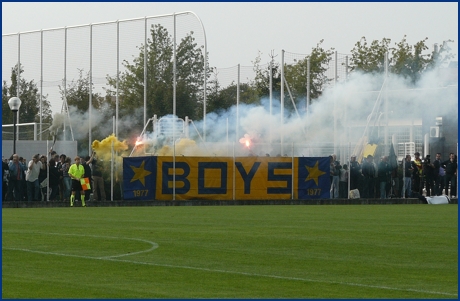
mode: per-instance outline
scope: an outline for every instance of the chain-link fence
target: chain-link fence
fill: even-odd
[[[177,43],[192,32],[197,45],[206,53],[206,37],[200,20],[194,13],[186,12],[167,15],[90,24],[4,35],[2,37],[2,79],[5,85],[12,85],[12,69],[17,67],[19,63],[23,71],[19,76],[37,84],[39,95],[49,101],[52,112],[69,114],[69,109],[66,105],[66,95],[68,87],[82,76],[88,76],[92,92],[105,96],[109,89],[114,89],[113,83],[109,85],[108,78],[115,79],[115,88],[119,83],[118,75],[126,71],[126,63],[131,64],[142,55],[142,46],[147,44],[152,26],[159,24],[164,27]],[[204,83],[207,85],[203,101],[204,107],[209,107],[204,113],[212,111],[212,101],[225,102],[226,113],[217,113],[215,120],[203,116],[205,124],[196,124],[199,131],[208,128],[208,132],[202,133],[204,140],[217,141],[237,141],[245,134],[255,135],[251,130],[264,137],[263,143],[285,142],[287,148],[297,138],[285,139],[283,132],[292,131],[295,125],[300,133],[315,133],[317,129],[314,123],[298,124],[293,125],[287,124],[296,118],[304,118],[308,107],[314,98],[328,89],[348,80],[350,55],[333,52],[320,72],[309,69],[308,60],[312,54],[301,54],[282,51],[284,82],[275,82],[261,99],[259,93],[256,101],[253,88],[257,87],[256,75],[267,75],[267,70],[271,68],[270,62],[260,60],[257,66],[236,66],[225,68],[212,68],[212,72]],[[350,106],[339,112],[334,112],[334,121],[328,125],[332,130],[332,135],[327,142],[335,145],[334,152],[347,143],[360,144],[366,124],[365,118],[360,121],[350,113],[354,109],[352,98],[366,98],[368,104],[358,108],[366,117],[372,110],[372,104],[378,99],[380,91],[358,91],[343,101],[349,102]],[[390,127],[383,116],[381,122],[388,130],[384,144],[389,145],[392,136],[396,134],[396,143],[415,142],[416,151],[422,151],[423,139],[422,122],[403,126],[396,125]],[[48,135],[47,131],[51,125],[43,122],[40,114],[40,121],[33,125],[18,127],[18,140],[41,138],[42,134]],[[244,112],[250,108],[241,104],[260,104],[266,111],[265,120],[269,125],[265,123],[247,125],[246,121],[252,119],[250,114],[243,119]],[[96,124],[88,117],[80,124],[65,124],[75,131],[89,132],[89,146],[92,142],[91,129]],[[284,120],[279,108],[284,105],[296,112],[290,120]],[[12,136],[12,127],[3,127],[3,140],[10,140]],[[152,73],[147,67],[141,77],[144,82]],[[371,126],[373,131],[380,131],[380,119]],[[280,103],[280,84],[284,89],[284,104]],[[216,131],[216,123],[224,124],[225,131]],[[276,63],[272,53],[272,63],[280,66],[281,56],[277,57]],[[221,94],[222,98],[212,99],[213,93]],[[147,116],[144,108],[144,125],[151,116]],[[89,100],[89,117],[92,109],[90,93]],[[17,93],[20,98],[24,91],[19,87]],[[151,101],[144,92],[144,103]],[[115,117],[116,108],[109,108]],[[24,123],[20,113],[18,123]],[[321,74],[322,78],[314,78],[315,74]],[[271,74],[271,78],[275,80],[276,74]],[[118,103],[119,99],[111,99]]]
[[[53,113],[62,113],[69,114],[65,99],[68,86],[77,81],[82,77],[88,78],[88,85],[92,87],[92,93],[105,96],[107,89],[115,90],[108,83],[107,77],[115,78],[117,88],[119,79],[117,75],[126,71],[126,63],[132,64],[135,59],[142,55],[141,51],[142,45],[148,45],[147,41],[152,39],[150,32],[153,26],[158,24],[166,29],[176,45],[189,34],[193,34],[196,43],[206,58],[206,39],[204,29],[199,18],[193,12],[183,12],[174,14],[108,22],[90,24],[60,28],[2,35],[2,82],[11,87],[13,70],[22,78],[37,85],[41,105],[44,97],[49,101]],[[43,133],[48,125],[44,124],[40,114],[39,133]],[[90,124],[87,126],[72,126],[73,131],[94,126]],[[24,92],[19,85],[16,94],[20,99]],[[151,75],[150,70],[146,69],[144,75],[144,80]],[[91,114],[91,95],[89,97],[89,114]],[[20,131],[19,139],[27,139]],[[18,66],[22,67],[21,72],[17,71]],[[151,116],[144,116],[144,122]],[[18,123],[22,122],[20,113]],[[92,118],[86,120],[90,123]],[[118,113],[114,111],[113,116]]]

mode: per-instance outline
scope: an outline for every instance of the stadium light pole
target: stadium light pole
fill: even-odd
[[[13,154],[16,154],[16,126],[17,114],[19,109],[21,105],[21,100],[17,97],[13,97],[9,99],[8,104],[10,108],[10,109],[13,113]]]

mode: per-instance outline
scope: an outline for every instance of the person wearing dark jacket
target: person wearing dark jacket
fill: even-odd
[[[59,179],[60,177],[58,168],[56,164],[55,159],[50,159],[49,162],[49,182],[50,194],[49,201],[55,201],[59,191]]]
[[[450,196],[452,197],[456,196],[457,173],[457,161],[454,154],[450,152],[449,158],[450,156],[449,160],[445,161],[440,165],[445,168],[445,174],[446,172],[445,181],[446,195],[448,195],[449,183],[450,185]]]
[[[436,158],[433,162],[434,170],[434,192],[436,196],[442,195],[442,193],[444,186],[444,170],[441,166],[442,161],[441,160],[441,153],[436,153]]]
[[[368,155],[365,162],[363,163],[362,168],[362,173],[364,177],[363,197],[366,198],[374,198],[374,185],[376,173],[376,170],[373,161],[373,157],[372,155]]]
[[[6,200],[6,196],[8,187],[7,182],[7,178],[9,171],[9,170],[8,163],[3,160],[2,161],[2,201],[5,202]],[[8,170],[8,173],[5,172],[7,172]]]
[[[41,166],[40,168],[38,180],[40,186],[41,194],[41,199],[42,201],[47,200],[48,196],[47,195],[47,157],[43,155],[41,156],[40,157]]]
[[[436,195],[436,190],[434,186],[435,176],[435,167],[433,163],[431,162],[430,155],[427,155],[423,163],[423,174],[425,181],[426,196],[429,196]]]
[[[84,191],[85,193],[85,199],[89,201],[90,200],[90,196],[92,192],[93,185],[92,180],[92,173],[90,165],[92,163],[93,157],[93,153],[90,158],[90,156],[86,156],[84,160],[82,160],[82,164],[84,168],[85,172],[84,174],[84,178],[88,178],[90,182],[90,189]]]
[[[419,196],[422,195],[422,191],[423,187],[422,183],[423,177],[423,163],[420,157],[420,153],[415,151],[414,155],[415,159],[411,162],[413,170],[412,175],[412,186],[413,184],[412,191],[413,191],[419,195]]]
[[[93,185],[92,187],[94,200],[97,200],[106,201],[106,197],[104,184],[104,180],[102,174],[101,168],[99,164],[99,162],[95,156],[95,151],[93,154],[93,158],[91,166],[92,172]]]
[[[356,156],[354,155],[351,156],[350,167],[350,190],[358,189],[361,177],[362,177],[361,169],[361,165],[356,160]]]
[[[22,201],[23,192],[22,181],[24,177],[24,172],[26,169],[25,165],[19,161],[19,156],[16,154],[14,154],[11,159],[11,160],[8,164],[9,171],[8,190],[7,197],[6,195],[7,200]]]
[[[413,168],[410,155],[406,155],[404,162],[403,160],[404,176],[404,186],[403,190],[402,197],[408,198],[412,197],[411,183],[412,181],[411,175],[414,169]]]
[[[387,196],[387,187],[390,180],[391,173],[391,169],[389,164],[388,163],[388,158],[387,156],[383,156],[380,161],[378,167],[378,179],[380,191],[380,198],[384,200]]]

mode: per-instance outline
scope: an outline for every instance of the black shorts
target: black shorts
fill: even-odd
[[[72,179],[72,184],[71,191],[81,191],[82,189],[82,188],[81,184],[79,180],[76,180]]]

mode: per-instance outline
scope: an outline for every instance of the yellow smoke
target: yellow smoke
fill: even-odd
[[[174,156],[173,152],[174,150],[172,145],[165,145],[156,151],[154,150],[155,142],[149,141],[143,141],[142,143],[138,143],[135,147],[133,152],[131,156],[135,157],[140,156],[146,156],[150,155],[161,156]],[[207,151],[199,148],[194,140],[186,138],[180,138],[175,145],[175,156],[206,156],[211,154]]]
[[[176,156],[192,156],[209,155],[204,151],[198,148],[195,141],[187,138],[182,138],[176,143],[175,148],[175,152]],[[157,155],[160,156],[173,156],[173,150],[172,146],[166,145],[159,150]]]
[[[125,151],[128,149],[128,145],[126,141],[120,141],[112,134],[101,141],[95,140],[93,141],[92,146],[93,151],[95,151],[98,158],[104,160],[111,160],[112,145],[113,143],[113,148],[114,152],[118,152],[118,156],[123,156]]]

